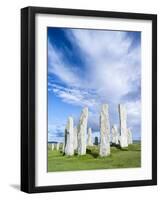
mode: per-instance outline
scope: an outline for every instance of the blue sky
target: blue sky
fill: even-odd
[[[89,111],[88,127],[92,127],[93,137],[99,135],[99,117],[101,105],[103,102],[109,104],[109,108],[110,122],[111,126],[115,123],[119,129],[118,103],[126,104],[127,112],[127,123],[133,134],[133,139],[140,139],[141,131],[141,33],[139,32],[115,31],[103,30],[60,28],[48,27],[47,31],[48,39],[48,121],[48,141],[63,141],[64,131],[68,116],[73,116],[75,125],[77,125],[82,108],[88,105]]]

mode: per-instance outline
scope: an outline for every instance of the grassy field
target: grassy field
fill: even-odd
[[[133,168],[140,167],[141,165],[141,144],[139,143],[134,143],[136,144],[129,145],[129,147],[125,149],[121,149],[116,147],[111,147],[111,155],[107,157],[103,157],[103,158],[99,157],[99,151],[98,146],[88,147],[87,148],[87,154],[82,156],[75,155],[70,157],[68,156],[64,156],[60,149],[60,151],[59,151],[48,149],[48,172],[61,171],[69,171],[84,170],[105,169],[126,168]]]

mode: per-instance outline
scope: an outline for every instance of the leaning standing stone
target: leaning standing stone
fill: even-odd
[[[73,118],[71,117],[69,117],[67,123],[65,130],[65,154],[69,156],[75,155],[74,154],[74,137],[73,122]]]
[[[88,109],[86,106],[82,111],[79,122],[77,130],[78,132],[77,131],[78,137],[78,155],[85,155],[86,153],[86,139],[87,129],[88,113]]]
[[[126,109],[124,105],[119,104],[119,109],[120,125],[120,146],[123,147],[128,147],[128,140],[127,125],[127,116]]]
[[[93,146],[92,137],[92,132],[91,128],[88,128],[88,133],[87,142],[87,146]]]
[[[101,157],[108,156],[110,153],[110,126],[109,117],[108,106],[107,104],[103,104],[102,107],[100,118],[100,150],[99,154]]]

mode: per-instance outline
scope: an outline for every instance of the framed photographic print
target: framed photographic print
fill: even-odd
[[[29,193],[107,188],[153,185],[157,185],[157,16],[153,14],[143,14],[101,11],[67,9],[35,7],[21,8],[21,190]]]

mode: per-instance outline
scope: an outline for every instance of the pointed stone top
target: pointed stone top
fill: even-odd
[[[121,111],[126,112],[126,108],[125,104],[119,104],[118,107],[119,113]]]
[[[126,108],[125,104],[118,104],[119,109],[120,108],[122,108],[126,109]]]
[[[73,122],[74,124],[73,119],[71,116],[69,116],[67,121],[66,128],[67,129],[69,129],[69,127],[73,126]]]
[[[69,121],[73,120],[73,118],[74,117],[70,116],[68,118]]]
[[[88,107],[84,107],[82,111],[83,112],[87,113],[88,111]]]
[[[108,108],[108,104],[102,104],[102,108],[100,109],[104,112],[107,112]]]

